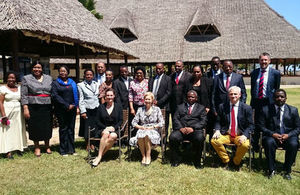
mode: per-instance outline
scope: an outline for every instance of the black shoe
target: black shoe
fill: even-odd
[[[285,173],[283,177],[283,178],[287,180],[291,180],[292,178],[290,174],[291,173]]]
[[[171,165],[171,167],[177,167],[181,164],[178,162],[172,162]]]
[[[195,162],[193,163],[195,168],[198,169],[203,169],[204,168],[201,164],[200,162]]]
[[[229,170],[229,163],[221,163],[221,167],[225,170]]]
[[[275,175],[275,171],[273,170],[274,171],[269,171],[268,178],[269,179],[273,178]]]

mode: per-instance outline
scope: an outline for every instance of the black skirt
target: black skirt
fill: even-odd
[[[29,139],[33,141],[43,141],[51,139],[52,135],[52,118],[53,120],[52,105],[50,104],[29,104],[28,107],[30,113],[30,117],[28,121],[28,127]]]
[[[94,127],[96,131],[97,129],[97,122],[96,124],[97,118],[97,109],[99,108],[94,108],[96,109],[86,109],[87,119],[82,119],[84,118],[80,117],[80,122],[79,135],[80,137],[84,137],[87,141],[88,137],[88,132],[89,126],[92,130]]]

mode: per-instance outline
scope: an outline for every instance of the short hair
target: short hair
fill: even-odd
[[[277,89],[273,94],[273,98],[275,98],[275,94],[278,92],[282,92],[286,95],[284,96],[287,97],[287,94],[285,90],[283,89]]]
[[[144,95],[144,99],[149,96],[150,96],[153,101],[155,98],[153,93],[151,92],[146,92]]]
[[[267,56],[270,60],[271,58],[271,57],[269,53],[265,52],[264,52],[259,55],[259,59],[263,56]]]
[[[59,65],[58,71],[58,73],[61,68],[65,68],[68,74],[70,73],[70,69],[65,65],[61,65],[60,67]]]
[[[138,70],[141,70],[143,72],[144,76],[146,76],[146,72],[144,67],[140,66],[139,65],[136,69],[135,67],[134,74],[136,74]]]
[[[228,89],[228,93],[229,92],[233,90],[237,90],[239,94],[240,93],[241,95],[241,88],[237,86],[232,86]]]
[[[192,71],[195,67],[199,67],[202,73],[203,73],[203,67],[202,69],[201,65],[194,65],[192,69]]]
[[[177,60],[175,63],[179,62],[182,63],[183,66],[184,64],[182,60]]]
[[[113,70],[110,68],[108,68],[104,71],[107,72],[112,72],[113,76],[114,75]]]
[[[223,66],[225,62],[230,62],[233,66],[233,62],[230,60],[227,59],[223,61]]]
[[[115,94],[116,96],[115,91],[113,88],[108,88],[105,92],[105,94],[106,96],[107,92],[111,92],[109,91],[113,92],[114,96]]]
[[[86,72],[91,71],[93,74],[94,76],[94,71],[93,70],[88,68],[89,69],[85,69],[84,74],[85,76]]]
[[[161,62],[157,62],[159,63],[156,63],[156,65],[161,64],[163,66],[165,65]]]
[[[213,56],[215,57],[212,57],[211,61],[215,60],[213,59],[218,59],[220,62],[220,58],[217,56]]]
[[[98,66],[98,64],[102,63],[106,68],[106,64],[102,61],[98,61],[96,66]]]
[[[19,74],[13,71],[10,71],[6,73],[4,77],[4,82],[7,83],[8,77],[9,75],[13,74],[15,77],[16,78],[16,82],[19,82]]]
[[[122,65],[122,67],[121,65],[119,69],[124,68],[126,68],[128,71],[128,66],[124,65]]]
[[[198,97],[198,95],[196,91],[194,90],[189,90],[187,93],[187,95],[191,93],[193,93],[197,96],[195,97]]]
[[[44,65],[38,60],[33,61],[31,64],[31,68],[30,66],[31,71],[32,71],[35,65],[40,64],[42,66],[42,70],[44,70]]]

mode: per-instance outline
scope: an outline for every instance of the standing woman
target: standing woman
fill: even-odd
[[[84,81],[79,83],[78,85],[79,99],[80,119],[80,123],[79,136],[85,138],[86,144],[88,143],[88,134],[89,126],[91,129],[96,128],[97,113],[97,109],[99,106],[99,102],[98,98],[99,94],[99,84],[95,81],[93,80],[94,76],[94,71],[90,69],[86,69],[84,72]],[[93,145],[91,145],[91,149],[95,149]],[[89,146],[87,144],[87,150]]]
[[[152,144],[156,145],[160,144],[160,140],[161,138],[159,132],[159,128],[162,128],[164,125],[164,119],[161,112],[160,108],[154,105],[153,104],[154,100],[154,96],[152,92],[146,92],[144,98],[144,106],[139,108],[138,109],[136,114],[132,122],[132,126],[138,129],[136,136],[130,139],[130,145],[134,145],[138,144],[138,146],[142,155],[142,159],[141,164],[146,166],[150,165],[151,161],[151,148]]]
[[[52,97],[54,101],[55,113],[58,119],[59,125],[60,150],[60,154],[64,156],[71,154],[75,154],[74,135],[75,122],[76,118],[76,114],[78,103],[78,95],[77,86],[75,82],[70,78],[68,78],[69,72],[69,68],[63,64],[58,70],[59,76],[52,84]]]
[[[210,103],[211,97],[211,93],[212,83],[211,79],[210,79],[206,77],[202,77],[202,71],[200,66],[198,65],[197,65],[193,67],[193,71],[192,76],[188,84],[186,95],[189,90],[193,90],[197,92],[198,99],[197,102],[205,107],[207,113],[209,112],[211,105],[211,101]]]
[[[29,139],[34,141],[34,145],[35,149],[34,153],[36,157],[41,157],[41,152],[39,144],[39,141],[45,141],[46,153],[51,154],[52,152],[50,148],[49,141],[52,136],[52,114],[51,95],[51,91],[52,79],[49,75],[43,74],[43,68],[42,64],[38,61],[37,61],[32,64],[31,68],[32,74],[27,75],[23,77],[22,81],[21,92],[21,102],[23,106],[24,112],[24,116],[28,123],[28,127]]]
[[[3,81],[7,84],[0,87],[0,114],[1,118],[0,131],[0,153],[6,153],[7,158],[13,159],[11,152],[17,150],[22,152],[27,146],[27,142],[25,128],[25,123],[22,111],[20,102],[21,98],[21,93],[20,86],[17,85],[17,77],[16,73],[12,72],[8,72]]]
[[[134,116],[135,116],[136,113],[138,108],[143,106],[144,104],[144,96],[145,94],[148,90],[148,81],[149,80],[145,79],[145,71],[144,67],[137,67],[134,72],[135,75],[135,79],[134,80],[130,82],[129,93],[129,98],[130,114]]]
[[[119,128],[122,124],[123,116],[122,105],[114,102],[115,97],[115,93],[114,89],[111,88],[106,91],[105,96],[105,103],[100,105],[98,109],[97,118],[97,126],[99,135],[101,135],[101,140],[100,140],[98,156],[94,159],[92,163],[92,167],[97,167],[100,162],[103,156],[113,145],[117,139],[118,135]]]
[[[111,88],[113,88],[113,73],[111,69],[107,69],[105,72],[105,78],[106,78],[105,82],[102,83],[99,88],[99,97],[101,104],[104,104],[105,103],[105,99],[106,91]]]

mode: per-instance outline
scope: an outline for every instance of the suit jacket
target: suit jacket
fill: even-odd
[[[171,81],[172,89],[170,100],[170,107],[171,113],[175,113],[177,106],[185,102],[186,96],[186,94],[188,83],[191,77],[191,75],[189,72],[183,71],[180,79],[178,85],[176,84],[175,80],[176,76],[176,72],[172,73],[170,77],[171,77]]]
[[[252,108],[248,105],[240,101],[239,103],[237,119],[238,123],[238,129],[242,135],[247,136],[245,137],[249,138],[249,133],[254,131],[254,126],[252,114]],[[222,134],[226,134],[228,131],[230,124],[230,104],[231,103],[227,102],[226,103],[219,105],[218,114],[217,119],[215,123],[215,129],[220,131]]]
[[[278,133],[280,134],[279,122],[276,115],[276,111],[274,103],[269,105],[265,106],[262,108],[260,116],[258,118],[257,128],[258,128],[262,131],[264,136],[269,136],[271,137],[274,133]],[[282,118],[283,122],[282,124],[284,127],[284,132],[290,136],[288,137],[294,136],[298,136],[300,132],[300,121],[298,111],[299,110],[295,107],[285,104],[284,111]]]
[[[195,130],[201,130],[205,128],[207,120],[206,114],[205,107],[197,103],[194,103],[194,106],[191,114],[189,116],[188,111],[188,107],[186,103],[182,103],[184,104],[180,104],[177,109],[174,116],[173,125],[175,131],[179,130],[182,128],[186,127],[190,127],[194,129]]]
[[[267,83],[266,96],[269,100],[270,105],[271,104],[274,103],[273,100],[273,94],[275,91],[275,90],[279,89],[280,85],[281,75],[280,77],[280,72],[272,68],[269,68],[268,79]],[[258,90],[257,82],[256,82],[258,78],[260,72],[260,68],[256,68],[251,74],[251,102],[250,104],[253,108],[255,105],[255,99],[257,96],[257,88]]]
[[[223,73],[216,76],[213,82],[212,101],[212,111],[215,112],[216,112],[220,104],[224,103],[229,102],[228,93],[226,89],[226,86],[224,86],[223,77]],[[245,103],[247,97],[246,90],[244,82],[242,75],[232,72],[232,75],[230,83],[230,87],[233,86],[237,86],[241,88],[241,96],[240,101]]]
[[[124,82],[122,78],[120,77],[114,81],[113,86],[114,89],[116,93],[115,102],[116,102],[122,105],[123,109],[127,109],[129,105],[128,95],[129,91],[128,91]],[[128,84],[130,87],[130,82],[133,80],[130,78],[128,80],[129,83]]]
[[[197,92],[198,98],[197,102],[202,105],[206,108],[210,108],[211,107],[211,103],[212,87],[212,79],[210,78],[205,77],[201,77],[200,82],[201,82],[200,86],[195,88],[193,85],[194,81],[193,76],[188,83],[188,85],[186,93],[190,90],[194,90]]]
[[[212,78],[213,80],[213,70],[211,68],[203,75],[209,78]],[[221,75],[223,71],[220,69],[220,73]],[[216,76],[217,76],[217,75],[216,74]]]
[[[156,100],[157,100],[157,106],[161,108],[162,108],[166,107],[168,110],[169,106],[169,100],[171,93],[172,88],[171,81],[170,77],[165,74],[163,74],[161,79],[160,84],[158,88]],[[154,81],[155,77],[154,78],[150,78],[149,81],[148,85],[149,91],[151,91],[152,93]]]

